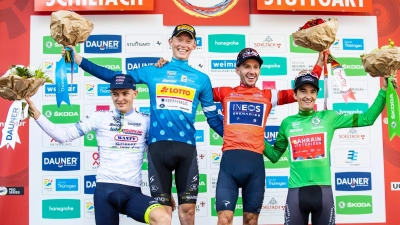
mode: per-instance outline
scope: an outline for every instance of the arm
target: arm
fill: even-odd
[[[283,130],[286,125],[284,125],[284,121],[283,121],[280,127],[277,138],[275,142],[274,146],[272,146],[267,142],[264,139],[265,147],[263,154],[273,163],[276,163],[281,157],[286,150],[288,146],[288,140],[285,135]]]
[[[214,87],[216,88],[212,88],[212,90],[214,102],[223,102],[223,99],[231,92],[232,88],[230,87]]]
[[[218,115],[217,109],[213,99],[213,91],[211,87],[211,83],[209,78],[207,75],[206,78],[203,84],[203,87],[199,95],[199,100],[203,109],[203,111],[207,119],[207,121],[210,127],[222,137],[223,137],[223,122]]]
[[[335,129],[343,128],[358,127],[368,126],[373,125],[376,120],[384,108],[386,103],[386,90],[382,89],[381,89],[378,94],[378,95],[375,100],[371,107],[364,113],[362,114],[355,114],[351,115],[343,114],[339,115],[335,113],[337,112],[332,111],[332,115],[334,116],[334,120],[333,124]]]
[[[277,105],[282,105],[291,103],[296,102],[296,99],[294,99],[294,93],[293,89],[283,90],[266,89],[262,91],[267,95],[265,96],[271,96],[270,99],[271,103],[273,107]]]
[[[312,73],[314,73],[318,75],[318,78],[320,78],[322,71],[322,69],[324,65],[324,59],[325,55],[324,55],[326,51],[330,51],[328,50],[324,50],[320,52],[319,51],[319,56],[317,61],[312,71]]]

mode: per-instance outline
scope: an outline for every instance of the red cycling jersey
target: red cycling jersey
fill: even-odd
[[[267,118],[273,106],[291,103],[296,101],[293,96],[293,89],[285,90],[275,90],[267,89],[261,90],[256,87],[248,87],[241,85],[234,88],[230,87],[221,87],[213,88],[213,96],[215,102],[221,102],[222,104],[224,119],[224,141],[222,151],[228,150],[241,149],[247,150],[263,154],[264,147],[264,134]],[[312,72],[316,73],[320,77],[322,70],[321,66],[315,65]]]

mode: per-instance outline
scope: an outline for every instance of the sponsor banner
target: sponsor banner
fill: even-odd
[[[267,175],[266,178],[266,187],[268,192],[268,189],[286,189],[288,188],[288,184],[289,180],[288,176],[273,176]]]
[[[195,136],[196,146],[206,145],[204,144],[206,144],[205,139],[205,131],[206,133],[205,127],[196,127],[196,131]]]
[[[87,59],[95,64],[106,68],[115,71],[122,71],[122,60],[121,58],[109,57],[94,57],[96,58],[90,57],[92,58],[87,58]],[[84,76],[92,76],[91,74],[85,71],[84,74]]]
[[[339,62],[344,70],[346,76],[366,76],[367,74],[365,71],[361,61],[359,57],[339,57],[335,59]],[[355,84],[358,80],[354,82],[351,82],[351,86],[354,86]]]
[[[264,117],[266,106],[265,104],[261,104],[252,102],[240,102],[230,101],[227,105],[227,124],[230,125],[251,125],[255,126],[262,127],[264,123],[265,122]]]
[[[43,100],[51,100],[55,101],[56,99],[56,95],[57,91],[56,86],[55,84],[44,84],[43,89]],[[72,99],[76,100],[80,99],[80,95],[81,91],[78,91],[82,88],[81,87],[79,82],[75,82],[72,84],[68,84],[68,92],[70,99]]]
[[[197,160],[199,169],[207,169],[207,159],[208,161],[207,155],[207,151],[205,150],[197,150]]]
[[[265,142],[266,140],[269,144],[274,145],[275,142],[278,135],[278,133],[280,126],[276,126],[270,125],[265,127],[264,136]]]
[[[296,45],[293,39],[292,35],[289,36],[290,46],[290,52],[295,53],[317,53],[317,52],[308,48],[304,48],[300,46]],[[318,57],[316,55],[315,61]],[[315,62],[313,63],[315,64]]]
[[[42,170],[45,171],[71,171],[80,170],[80,152],[66,151],[55,151],[53,152],[43,152],[42,155]]]
[[[45,195],[60,195],[79,194],[80,192],[80,181],[79,176],[43,176],[42,179],[42,193]]]
[[[90,171],[96,171],[100,165],[100,155],[97,149],[95,150],[89,151],[85,151],[84,154],[84,169]]]
[[[371,167],[371,150],[369,149],[334,149],[333,151],[335,156],[334,159],[334,163],[335,167],[340,168],[366,168]]]
[[[394,191],[400,191],[400,182],[391,182],[391,190]]]
[[[209,135],[210,145],[213,146],[222,146],[223,144],[223,138],[216,133],[213,129],[209,128]]]
[[[236,54],[246,47],[246,43],[245,36],[244,34],[212,34],[208,35],[208,51],[214,53],[236,53]]]
[[[218,179],[218,175],[217,173],[214,173],[210,174],[210,179],[211,183],[210,181],[211,192],[215,193],[216,192],[216,188]]]
[[[289,137],[289,139],[292,161],[314,160],[325,159],[327,156],[325,151],[326,149],[326,133],[317,133],[306,135]]]
[[[176,0],[172,1],[162,1],[162,8],[167,10],[163,10],[163,26],[175,26],[183,21],[188,24],[195,26],[197,25],[204,26],[204,25],[211,26],[250,26],[250,5],[248,1],[236,0],[223,1],[217,0],[200,1],[196,0]]]
[[[367,191],[372,190],[372,186],[371,173],[367,172],[338,172],[336,173],[335,174],[335,189],[338,191]]]
[[[369,98],[368,91],[368,81],[358,80],[353,80],[347,79],[351,86],[351,89],[355,96],[357,96],[357,99],[367,99]],[[336,82],[330,82],[331,84],[331,89],[329,93],[330,95],[330,97],[338,99],[343,99],[343,97],[338,85],[337,84]]]
[[[133,57],[129,58],[126,58],[126,68],[125,68],[127,71],[141,68],[145,66],[151,66],[155,64],[161,57]]]
[[[53,80],[55,79],[56,63],[61,59],[59,58],[47,58],[42,60],[42,69],[46,74],[48,76]],[[72,73],[74,76],[78,76],[80,70],[78,65],[74,63],[73,66],[73,73]],[[69,75],[71,75],[71,67],[67,65],[66,69],[66,73]]]
[[[255,49],[259,52],[272,52],[285,53],[287,50],[287,40],[285,35],[281,34],[266,34],[264,35],[250,35],[249,39],[250,43],[250,47]]]
[[[18,187],[12,186],[14,187],[6,186],[8,187],[0,186],[0,196],[11,195],[24,195],[24,187]]]
[[[34,0],[34,11],[55,11],[68,9],[74,11],[133,11],[154,10],[154,0],[132,0],[128,1],[120,0],[112,1],[111,3],[106,1],[75,1],[45,0]]]
[[[42,108],[42,112],[45,117],[51,122],[57,124],[62,124],[75,123],[79,121],[80,119],[80,105],[78,104],[70,104],[72,105],[62,104],[59,108],[56,104],[53,104],[49,105],[43,105]]]
[[[359,127],[355,128],[344,128],[336,130],[334,135],[333,140],[335,144],[367,144],[371,143],[371,134],[370,127]]]
[[[65,142],[61,143],[57,141],[53,138],[49,136],[44,132],[42,134],[42,146],[44,147],[59,148],[78,147],[80,146],[80,138],[75,139],[70,142]],[[61,128],[66,128],[70,126],[60,125],[58,126]],[[72,126],[74,126],[73,124]]]
[[[164,48],[165,41],[164,40],[163,35],[154,35],[146,34],[148,35],[141,34],[139,35],[126,35],[125,38],[125,52],[130,53],[158,53],[163,52]]]
[[[113,104],[110,96],[109,83],[101,83],[101,81],[96,81],[92,80],[94,81],[87,81],[83,83],[84,92],[83,93],[84,99],[89,100],[100,100],[105,101],[101,104],[108,104],[105,102],[109,101],[109,105]]]
[[[372,12],[372,0],[350,1],[346,0],[328,1],[323,1],[307,0],[297,1],[265,0],[257,0],[257,10],[272,10],[295,11],[317,11],[340,12]]]
[[[192,109],[193,100],[196,95],[196,90],[192,88],[184,86],[177,85],[161,84],[156,84],[156,108],[158,109],[179,110],[187,113],[191,113]]]
[[[312,71],[314,67],[317,60],[317,57],[303,56],[305,57],[291,57],[290,60],[290,68],[289,66],[290,73],[292,76],[296,76],[298,75],[300,71],[307,70]],[[330,73],[330,70],[328,70],[328,73]],[[328,68],[330,65],[331,64],[328,64]]]
[[[263,59],[263,63],[261,66],[260,76],[283,76],[287,75],[287,58],[285,57],[260,57]]]
[[[236,67],[236,59],[233,58],[235,57],[230,56],[232,57],[224,57],[214,58],[210,58],[209,65],[209,74],[212,75],[232,75],[236,73],[235,71]]]
[[[54,54],[61,55],[62,49],[62,45],[57,43],[51,36],[43,36],[42,40],[43,45],[42,43],[43,54]],[[77,53],[80,53],[80,44],[76,45],[78,46],[75,46]],[[59,61],[59,58],[58,60],[55,61]],[[61,56],[60,57],[61,59]]]
[[[42,201],[42,218],[45,219],[77,219],[81,217],[80,199],[46,199]]]
[[[349,195],[345,196],[336,196],[336,213],[339,214],[353,215],[362,214],[372,214],[373,212],[372,196],[368,195]]]
[[[211,150],[210,153],[210,161],[211,165],[210,163],[210,168],[215,169],[219,169],[220,164],[222,156],[222,151],[220,150]]]
[[[122,51],[122,36],[120,35],[113,35],[109,34],[111,35],[90,35],[84,44],[84,53],[100,54],[121,53]]]
[[[342,40],[342,44],[343,50],[352,51],[364,51],[365,46],[364,39],[362,38],[343,38]]]
[[[260,212],[260,216],[284,216],[286,201],[287,196],[281,193],[280,193],[276,195],[271,195],[271,193],[267,193],[264,197],[263,204]]]
[[[368,109],[369,106],[368,103],[333,103],[333,111],[334,109],[337,113],[344,114],[350,114],[348,115],[356,114],[360,114],[365,113]]]

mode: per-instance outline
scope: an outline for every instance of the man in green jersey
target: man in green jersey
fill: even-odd
[[[284,219],[285,219],[285,225],[307,225],[310,212],[312,215],[312,225],[335,225],[335,210],[332,190],[331,186],[330,155],[330,148],[332,138],[336,129],[344,128],[368,126],[372,125],[385,107],[386,92],[387,86],[387,79],[383,79],[383,86],[371,107],[365,113],[349,115],[345,114],[339,114],[332,110],[318,111],[314,111],[314,106],[319,88],[318,85],[318,76],[307,71],[303,71],[295,78],[294,97],[299,105],[299,113],[284,119],[281,124],[276,141],[273,147],[265,141],[265,147],[264,154],[270,161],[274,163],[278,161],[287,148],[289,152],[290,171],[289,186]]]

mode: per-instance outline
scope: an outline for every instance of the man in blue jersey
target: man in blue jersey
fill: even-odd
[[[163,205],[172,214],[171,199],[172,171],[175,171],[175,179],[178,196],[178,212],[181,225],[194,225],[195,206],[198,192],[199,176],[195,138],[196,130],[194,126],[197,106],[201,104],[208,123],[219,135],[223,137],[223,122],[219,117],[213,99],[211,83],[208,76],[188,65],[189,54],[196,48],[196,31],[191,25],[182,24],[175,27],[171,37],[168,41],[172,49],[173,55],[172,61],[162,68],[148,66],[126,72],[133,77],[136,83],[148,85],[150,97],[150,124],[148,153],[149,173],[149,182],[151,195]],[[107,82],[116,74],[122,71],[113,71],[95,64],[77,54],[74,48],[75,61],[82,69],[98,78]]]

